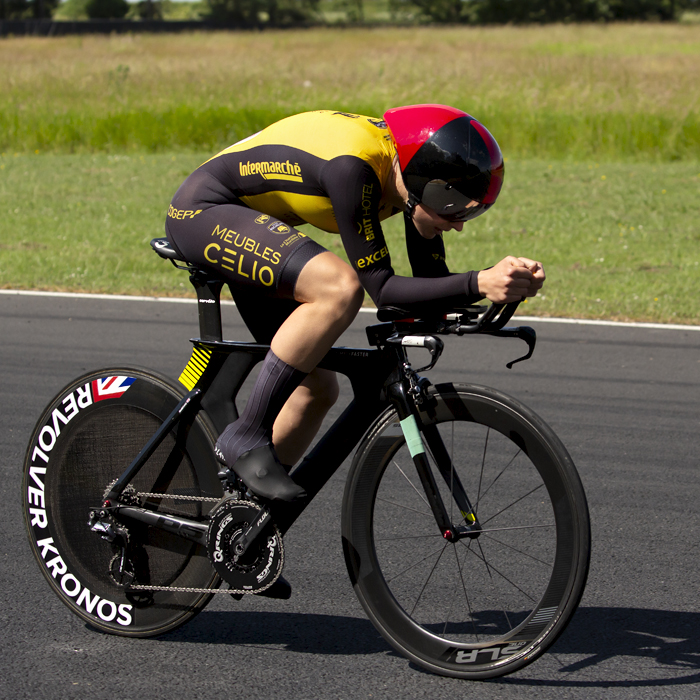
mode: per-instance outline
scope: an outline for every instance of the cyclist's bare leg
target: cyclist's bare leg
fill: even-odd
[[[292,466],[303,456],[321,426],[324,417],[337,400],[339,392],[338,383],[335,373],[327,370],[315,368],[294,392],[285,404],[274,423],[273,432],[273,444],[281,464]]]
[[[304,266],[295,286],[295,298],[302,303],[281,326],[272,340],[271,348],[278,357],[295,368],[310,373],[286,403],[275,421],[273,433],[273,445],[282,464],[293,465],[303,455],[316,434],[327,412],[337,400],[338,386],[334,372],[313,369],[355,318],[364,298],[364,293],[354,270],[332,253],[326,252],[315,257]]]
[[[301,304],[280,327],[272,340],[271,347],[276,356],[293,367],[304,372],[311,372],[357,315],[364,298],[364,291],[353,268],[332,253],[327,251],[314,257],[304,266],[297,280],[294,296]]]
[[[312,371],[355,317],[362,303],[364,293],[353,268],[328,251],[317,255],[306,263],[297,279],[294,296],[301,303],[287,318],[273,337],[270,351],[265,359],[246,407],[240,418],[226,428],[217,441],[217,451],[224,462],[233,468],[251,490],[264,497],[288,501],[304,495],[304,491],[289,478],[269,448],[275,420],[306,375]],[[293,438],[289,430],[281,436],[284,453],[287,444],[287,454],[283,459],[305,450],[319,426],[325,411],[307,397],[305,411],[316,414],[298,445],[291,447]]]

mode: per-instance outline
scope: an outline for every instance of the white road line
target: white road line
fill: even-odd
[[[524,316],[517,315],[513,318],[525,322],[560,323],[586,325],[608,326],[619,327],[630,327],[651,329],[670,330],[700,331],[700,325],[663,324],[657,323],[635,322],[623,322],[600,320],[578,319],[546,317]]]
[[[700,331],[700,325],[663,324],[657,323],[629,322],[548,317],[524,316],[518,315],[513,318],[520,322],[543,323],[557,323],[583,325],[604,326],[666,330]],[[195,298],[158,297],[79,293],[0,289],[0,294],[26,296],[41,296],[59,298],[114,300],[174,303],[197,303]],[[376,313],[375,309],[364,307],[359,311],[366,313]],[[221,304],[235,306],[234,301],[221,300]]]
[[[193,298],[163,297],[152,297],[142,296],[81,293],[58,292],[25,290],[14,290],[0,289],[0,294],[27,296],[40,296],[58,298],[92,299],[109,300],[140,301],[178,303],[196,303],[197,299]],[[221,304],[236,305],[231,301],[221,300]]]

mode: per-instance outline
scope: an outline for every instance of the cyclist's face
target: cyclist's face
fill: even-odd
[[[454,230],[461,231],[464,225],[464,221],[453,221],[439,215],[432,209],[422,204],[417,204],[414,210],[413,221],[417,229],[421,236],[427,239],[431,239],[445,231]]]

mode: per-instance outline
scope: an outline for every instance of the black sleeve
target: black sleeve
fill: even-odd
[[[431,278],[442,277],[450,275],[446,262],[444,241],[440,235],[432,239],[426,239],[420,235],[410,217],[404,213],[405,234],[408,256],[412,271],[414,277],[424,277]]]
[[[356,271],[361,283],[377,306],[408,306],[419,304],[423,307],[427,304],[436,308],[473,303],[482,298],[476,290],[476,272],[449,274],[444,258],[444,246],[441,239],[429,241],[423,239],[409,220],[412,231],[407,229],[407,244],[412,271],[420,276],[404,277],[394,274],[379,218],[379,210],[382,192],[380,183],[372,168],[359,158],[352,156],[342,156],[329,162],[322,175],[322,186],[331,200],[342,241],[351,264]]]

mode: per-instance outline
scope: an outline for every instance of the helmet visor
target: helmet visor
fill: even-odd
[[[450,184],[442,180],[432,180],[425,185],[421,202],[426,206],[432,209],[440,216],[450,221],[463,222],[473,219],[486,211],[492,205],[473,200],[460,192]]]

